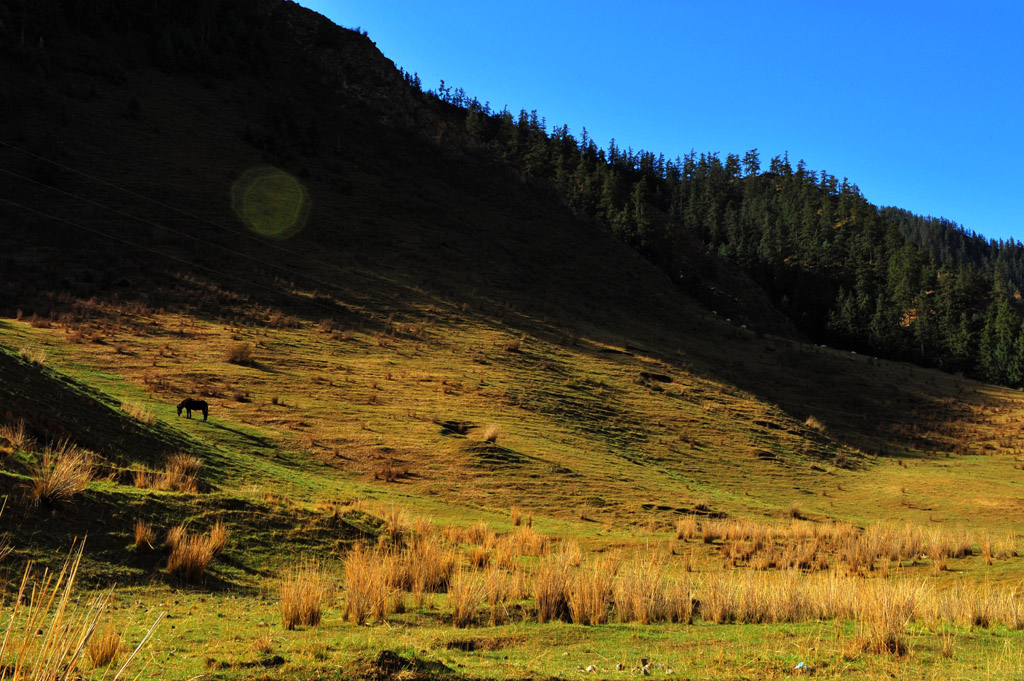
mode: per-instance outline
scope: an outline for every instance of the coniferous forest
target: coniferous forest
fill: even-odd
[[[701,277],[682,266],[682,250],[697,237],[707,251],[739,266],[768,292],[777,308],[812,340],[892,359],[905,360],[1015,387],[1024,386],[1024,333],[1020,311],[1021,291],[1024,287],[1024,246],[1019,241],[991,241],[948,220],[915,215],[899,208],[873,206],[852,181],[790,161],[787,154],[763,161],[755,148],[743,154],[694,153],[668,160],[663,154],[619,148],[613,139],[605,150],[584,129],[578,138],[565,126],[549,127],[536,111],[495,111],[442,82],[439,89],[423,94],[447,106],[449,115],[463,124],[465,131],[517,168],[525,179],[554,186],[579,214],[595,219],[686,288]],[[419,88],[419,78],[406,74],[407,83]]]

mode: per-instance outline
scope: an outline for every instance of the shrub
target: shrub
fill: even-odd
[[[47,354],[45,349],[41,348],[23,347],[19,349],[19,356],[34,365],[41,366],[45,365]]]
[[[254,362],[253,351],[252,344],[245,342],[229,344],[226,353],[226,361],[230,363],[245,366],[251,366]]]
[[[289,569],[282,578],[280,589],[280,606],[283,625],[290,631],[298,626],[318,626],[321,620],[322,612],[332,593],[328,577],[317,561],[309,560]]]
[[[55,444],[48,445],[44,451],[32,474],[32,480],[27,486],[29,496],[35,506],[44,505],[48,507],[56,507],[68,501],[85,489],[92,477],[94,468],[91,455],[65,439]]]

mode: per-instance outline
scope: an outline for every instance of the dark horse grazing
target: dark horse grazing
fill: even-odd
[[[177,405],[177,413],[179,417],[183,409],[186,411],[186,418],[192,419],[192,410],[202,411],[203,415],[203,422],[207,421],[209,407],[207,402],[190,398],[187,398]]]

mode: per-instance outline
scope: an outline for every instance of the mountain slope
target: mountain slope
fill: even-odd
[[[388,467],[409,472],[399,486],[409,503],[432,504],[436,498],[496,513],[518,499],[543,514],[570,519],[580,506],[597,505],[611,518],[634,521],[653,512],[669,517],[701,507],[729,513],[784,513],[793,503],[820,517],[921,516],[932,502],[903,506],[903,485],[876,485],[906,474],[885,456],[926,461],[938,480],[959,479],[963,469],[946,465],[946,455],[976,453],[962,441],[999,441],[1002,453],[1016,452],[992,406],[1016,404],[1016,396],[951,377],[764,334],[793,331],[748,277],[689,243],[682,250],[701,279],[696,294],[718,313],[709,311],[600,225],[577,217],[550,186],[532,181],[460,131],[449,108],[417,92],[365,36],[339,28],[289,2],[225,3],[184,5],[170,17],[111,2],[91,22],[74,13],[39,19],[20,41],[17,3],[4,3],[6,116],[0,121],[6,236],[3,311],[22,317],[5,331],[5,345],[44,345],[54,367],[124,399],[145,400],[167,421],[169,406],[188,393],[208,396],[220,427],[189,433],[236,460],[224,486],[242,485],[257,441],[313,462],[309,480],[288,482],[313,497],[367,493]],[[240,177],[267,165],[282,168],[306,188],[305,227],[284,239],[254,236],[237,213]],[[990,500],[993,520],[1006,511],[1011,481],[991,481],[976,490]],[[250,367],[226,362],[226,352],[247,342],[256,357]],[[301,195],[297,190],[258,199],[264,212]],[[275,485],[275,467],[260,465],[260,484]],[[482,441],[483,425],[500,427],[498,444]],[[478,425],[466,437],[441,423]],[[949,518],[967,507],[948,506]]]

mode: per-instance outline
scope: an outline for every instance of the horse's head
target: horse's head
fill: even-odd
[[[177,406],[177,415],[180,416],[184,406],[184,402],[183,402],[178,405]]]

